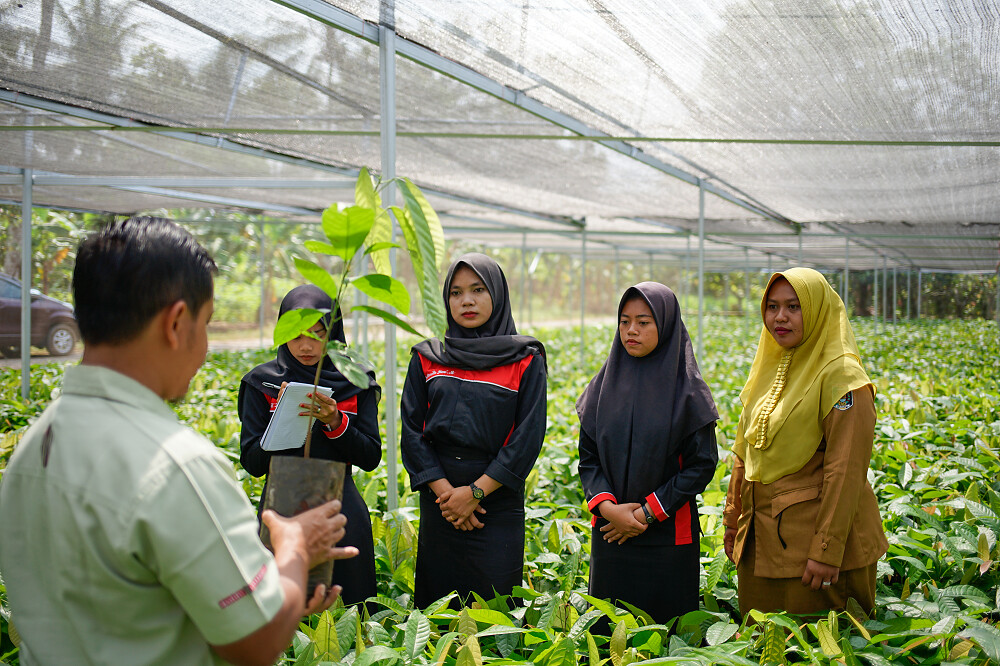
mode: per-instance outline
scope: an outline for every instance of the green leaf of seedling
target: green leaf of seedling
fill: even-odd
[[[405,660],[411,664],[417,656],[422,654],[430,638],[431,632],[430,622],[422,614],[419,610],[415,609],[411,613],[407,621],[405,626],[403,643]]]
[[[426,226],[433,240],[435,269],[440,270],[445,255],[445,240],[441,223],[436,213],[417,186],[408,179],[404,179],[400,189],[406,202],[406,208],[418,223]]]
[[[724,571],[727,560],[724,549],[720,549],[713,559],[708,568],[708,574],[705,586],[705,591],[710,592],[716,587]]]
[[[393,314],[372,306],[361,305],[350,308],[352,312],[358,310],[363,311],[378,317],[398,327],[407,332],[420,337],[424,337],[424,335],[418,331],[408,322]]]
[[[318,254],[337,255],[336,248],[329,244],[321,241],[311,240],[304,241],[305,248],[310,251]]]
[[[321,660],[332,661],[338,661],[341,659],[340,646],[333,617],[328,609],[319,615],[317,626],[312,635],[317,657]]]
[[[401,655],[391,648],[383,645],[374,645],[365,649],[353,662],[354,666],[389,666],[403,661]]]
[[[588,653],[589,666],[600,666],[607,660],[602,660],[594,637],[593,637],[588,630],[586,633]]]
[[[288,311],[280,316],[276,324],[273,336],[274,346],[279,346],[309,331],[328,311],[315,310],[302,308]]]
[[[553,645],[551,650],[547,656],[546,666],[573,666],[576,662],[575,646],[572,640],[568,638],[564,638]]]
[[[340,286],[337,280],[324,269],[313,262],[302,258],[296,257],[294,261],[296,267],[303,276],[306,279],[321,289],[334,300],[337,300]]]
[[[816,625],[816,631],[820,644],[822,650],[827,657],[833,657],[839,655],[841,651],[828,622],[825,620],[819,620]]]
[[[739,626],[731,622],[725,621],[720,621],[710,626],[705,634],[706,642],[711,646],[717,645],[728,640],[738,631]]]
[[[447,321],[435,263],[435,251],[433,241],[425,219],[421,216],[422,223],[414,218],[410,213],[410,209],[402,209],[393,206],[392,210],[403,233],[407,248],[419,285],[425,320],[432,333],[442,339],[447,329]]]
[[[329,351],[328,355],[337,369],[353,384],[358,387],[363,389],[369,387],[369,378],[367,372],[367,366],[360,362],[344,349],[333,348]]]
[[[367,255],[381,251],[402,247],[398,244],[393,242],[378,242],[371,245],[365,249],[364,254]]]
[[[367,168],[361,168],[355,187],[355,206],[371,209],[374,215],[373,223],[367,239],[372,247],[392,241],[392,221],[388,213],[382,206],[381,200],[376,191]],[[389,247],[382,247],[373,251],[369,249],[376,272],[383,274],[391,274],[391,268]]]
[[[456,666],[483,666],[481,650],[478,641],[475,637],[470,635],[466,640],[464,645],[459,652],[456,662]]]
[[[322,215],[322,228],[330,243],[329,249],[326,253],[341,257],[345,262],[349,262],[363,245],[373,225],[375,217],[375,211],[369,207],[352,206],[341,211],[335,205],[326,209]]]
[[[502,612],[488,609],[470,609],[465,610],[472,619],[478,622],[487,623],[493,625],[500,625],[512,627],[514,626],[513,620]]]
[[[469,615],[469,609],[464,609],[459,613],[458,622],[456,627],[456,631],[463,636],[472,636],[479,630],[475,620]]]
[[[435,647],[434,662],[437,666],[441,666],[449,655],[450,649],[458,636],[458,634],[451,632],[441,637]]]
[[[610,643],[610,649],[611,659],[614,666],[620,666],[627,643],[627,628],[624,621],[620,621],[616,625],[613,631]]]
[[[350,281],[352,285],[373,299],[387,304],[395,308],[403,314],[408,316],[410,309],[410,296],[405,286],[398,280],[389,276],[375,273],[358,277]]]

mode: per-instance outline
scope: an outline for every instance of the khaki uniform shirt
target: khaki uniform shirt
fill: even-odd
[[[770,578],[802,577],[808,559],[848,570],[874,564],[888,549],[874,492],[867,479],[871,456],[876,418],[873,395],[869,388],[849,392],[823,420],[823,439],[817,451],[801,470],[768,484],[744,480],[744,462],[736,455],[724,512],[724,526],[737,529],[733,559],[739,564],[751,527],[754,535],[755,576]]]
[[[0,571],[6,584],[14,624],[22,637],[21,664],[212,664],[220,661],[208,644],[230,644],[261,628],[275,616],[284,600],[276,564],[258,540],[255,514],[227,459],[206,439],[179,423],[173,411],[148,388],[112,370],[93,366],[75,366],[66,370],[62,397],[50,405],[17,446],[0,483]]]

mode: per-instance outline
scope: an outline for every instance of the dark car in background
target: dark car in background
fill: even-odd
[[[79,337],[79,332],[71,304],[43,295],[32,288],[31,293],[31,346],[46,348],[52,356],[62,356],[71,353]],[[17,356],[20,352],[21,332],[21,281],[0,273],[0,354],[7,357]]]

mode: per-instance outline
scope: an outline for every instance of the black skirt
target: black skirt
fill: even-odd
[[[485,527],[470,531],[458,530],[442,516],[433,491],[425,487],[420,490],[420,519],[415,577],[415,603],[418,608],[424,608],[455,590],[464,602],[472,591],[489,601],[496,595],[510,595],[514,587],[523,583],[524,531],[524,502],[522,492],[502,486],[480,502],[487,514],[476,514]],[[488,459],[450,456],[438,454],[447,479],[456,488],[472,483],[480,477],[489,463]]]
[[[595,526],[592,535],[589,595],[599,598],[627,602],[646,612],[656,623],[666,624],[671,618],[699,609],[700,569],[700,548],[698,542],[682,545],[643,545],[631,539],[621,545],[605,542],[602,533]]]
[[[331,584],[343,586],[341,597],[346,605],[365,601],[369,597],[376,596],[377,592],[375,569],[375,559],[372,528],[369,511],[351,476],[347,476],[344,483],[342,503],[342,512],[348,519],[344,537],[336,546],[354,546],[359,550],[359,554],[353,558],[335,561]]]

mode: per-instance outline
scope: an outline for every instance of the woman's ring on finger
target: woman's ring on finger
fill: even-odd
[[[831,585],[831,581],[823,581],[822,584],[823,587],[828,587]]]

